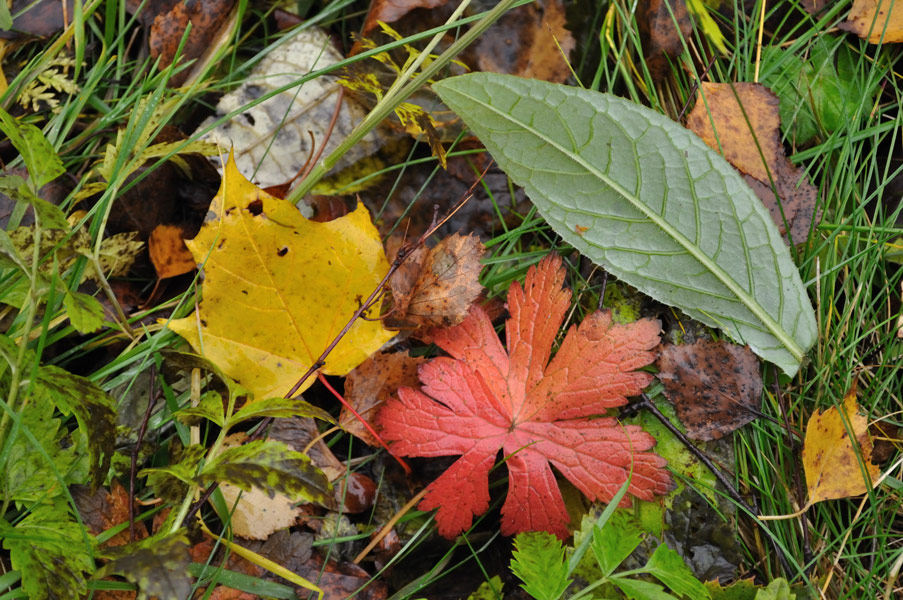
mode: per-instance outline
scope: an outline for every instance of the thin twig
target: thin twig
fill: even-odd
[[[150,380],[148,405],[142,420],[140,424],[135,445],[131,453],[129,483],[128,512],[130,542],[135,541],[135,512],[134,508],[137,467],[137,463],[141,445],[143,441],[152,411],[156,401],[156,391],[155,387],[156,373],[156,366],[151,364],[150,371]]]
[[[655,405],[648,396],[644,393],[640,402],[635,403],[630,407],[644,408],[652,414],[695,456],[713,473],[716,478],[725,488],[733,500],[752,517],[756,517],[759,511],[754,502],[753,506],[749,505],[732,483],[716,465],[712,462],[710,458],[692,443]],[[771,535],[766,535],[785,572],[789,577],[793,571],[783,551]]]

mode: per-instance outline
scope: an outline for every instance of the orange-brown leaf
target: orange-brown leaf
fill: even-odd
[[[406,351],[398,353],[382,353],[375,355],[350,372],[345,381],[344,395],[346,400],[367,422],[372,424],[379,408],[403,386],[414,387],[419,383],[417,373],[420,365],[426,362],[426,358],[410,356]],[[345,430],[371,446],[380,446],[378,441],[351,412],[343,408],[338,422]]]
[[[481,268],[480,259],[485,252],[485,248],[477,236],[454,234],[444,239],[432,249],[415,251],[390,280],[395,304],[396,317],[422,327],[448,327],[460,323],[465,317],[470,306],[483,290],[478,281]]]
[[[158,278],[163,279],[180,275],[193,271],[197,266],[194,258],[184,242],[184,232],[181,227],[174,225],[158,225],[151,233],[148,240],[148,248],[150,257],[156,271]]]

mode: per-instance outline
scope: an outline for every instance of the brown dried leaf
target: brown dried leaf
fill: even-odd
[[[74,7],[74,0],[67,0],[63,2],[59,0],[14,0],[9,7],[11,15],[17,15],[13,22],[13,28],[8,31],[0,31],[0,39],[16,39],[28,35],[42,37],[53,35],[67,25],[72,22]]]
[[[175,225],[158,225],[151,233],[148,240],[149,255],[156,271],[158,278],[163,279],[176,276],[193,271],[197,267],[194,259],[184,242],[185,232],[182,227]]]
[[[903,6],[896,4],[894,0],[854,0],[846,21],[840,24],[840,28],[853,33],[873,44],[881,43],[896,43],[903,42]]]
[[[654,79],[663,77],[674,61],[684,50],[683,40],[690,38],[693,26],[684,0],[641,0],[637,7],[637,14],[642,16],[637,19],[639,29],[644,39],[645,60]]]
[[[268,439],[285,442],[291,449],[300,452],[304,452],[309,443],[320,434],[313,418],[292,417],[275,419],[270,431]],[[343,475],[346,469],[345,464],[336,457],[321,439],[306,452],[316,466],[321,469],[330,481],[335,481]]]
[[[111,528],[128,521],[128,491],[116,480],[112,480],[110,492],[103,488],[98,489],[94,494],[90,494],[87,486],[76,485],[72,487],[71,491],[80,515],[91,534],[95,536]],[[120,546],[130,543],[128,527],[105,542],[102,547]],[[143,522],[136,522],[136,541],[148,537],[146,526]]]
[[[149,40],[151,58],[160,58],[160,69],[169,66],[175,58],[189,22],[192,26],[181,52],[181,60],[191,60],[201,57],[208,49],[219,33],[222,26],[226,23],[235,4],[235,0],[206,0],[202,2],[177,2],[170,11],[161,13],[155,17],[150,31]],[[172,78],[171,85],[180,85],[188,75],[188,71],[183,71]]]
[[[465,51],[462,59],[476,70],[512,74],[527,78],[538,79],[562,84],[571,74],[566,58],[577,44],[567,27],[564,0],[542,0],[511,10]]]
[[[756,415],[752,410],[757,410],[761,400],[762,382],[757,358],[749,348],[723,342],[700,340],[692,344],[667,346],[662,352],[657,364],[660,370],[658,377],[665,386],[665,394],[674,405],[679,419],[686,426],[688,438],[707,441],[720,438],[755,419]]]
[[[400,19],[409,12],[417,8],[431,9],[443,6],[449,0],[373,0],[363,25],[361,32],[361,36],[366,36],[372,31],[378,28],[378,20],[387,23],[392,23]]]
[[[331,560],[324,565],[322,557],[315,552],[309,561],[299,567],[295,572],[309,581],[316,581],[318,586],[324,591],[323,600],[344,600],[353,596],[357,600],[384,600],[387,596],[387,584],[381,580],[375,579],[364,569],[350,562],[338,562]]]
[[[262,540],[266,539],[275,532],[293,526],[301,511],[285,495],[277,494],[271,498],[267,493],[257,488],[252,488],[251,492],[243,492],[239,488],[222,482],[219,487],[228,507],[232,508],[231,519],[231,524],[234,534],[244,538]]]
[[[344,394],[346,399],[368,423],[373,424],[379,407],[402,386],[415,387],[419,386],[418,371],[419,366],[428,361],[421,357],[412,357],[405,352],[376,354],[353,370],[346,378]],[[380,446],[379,442],[374,437],[347,409],[343,408],[338,422],[347,431],[371,446]]]
[[[763,201],[780,231],[787,237],[786,219],[791,237],[796,244],[805,241],[815,214],[817,191],[809,182],[802,169],[798,169],[786,158],[779,131],[780,123],[778,98],[766,87],[752,83],[721,84],[702,82],[701,94],[687,120],[687,127],[702,138],[709,146],[718,151],[736,168],[746,175],[747,181]]]
[[[405,261],[412,266],[391,279],[390,283],[395,301],[396,318],[403,319],[421,327],[448,327],[456,325],[464,319],[470,306],[483,290],[478,281],[481,268],[480,259],[485,252],[485,248],[477,236],[453,234],[440,242],[425,255],[416,280],[411,288],[406,288],[413,275],[414,261],[425,253],[418,253]]]

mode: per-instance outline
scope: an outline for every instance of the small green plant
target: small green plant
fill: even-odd
[[[517,536],[511,567],[514,574],[523,581],[522,587],[537,600],[556,600],[560,598],[590,598],[593,591],[602,587],[607,593],[602,596],[608,598],[618,590],[627,597],[642,600],[666,600],[675,599],[707,600],[712,597],[705,585],[696,578],[679,555],[664,544],[658,546],[642,567],[618,570],[642,542],[641,530],[624,518],[608,518],[611,511],[607,511],[585,531],[582,542],[574,549],[565,548],[555,536],[544,532],[523,533]],[[572,575],[578,570],[584,578],[594,579],[588,585],[569,594],[568,590],[574,582]],[[595,564],[583,558],[587,546],[592,553]],[[661,585],[649,579],[656,579]]]

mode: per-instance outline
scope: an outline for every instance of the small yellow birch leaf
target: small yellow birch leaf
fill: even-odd
[[[203,300],[195,314],[169,323],[171,329],[188,340],[193,348],[254,394],[256,400],[283,396],[319,357],[389,270],[379,236],[364,205],[336,220],[320,224],[304,218],[294,205],[265,193],[242,176],[230,154],[219,193],[211,203],[206,222],[193,240],[185,241],[196,261],[204,266]],[[326,359],[323,374],[344,375],[366,359],[394,335],[383,327],[381,322],[358,319]],[[299,393],[314,381],[310,377]]]
[[[845,395],[843,409],[845,416],[835,407],[813,414],[807,426],[803,451],[803,463],[809,495],[808,506],[824,500],[844,498],[864,494],[880,477],[880,468],[870,462],[872,451],[872,441],[868,433],[868,418],[858,413],[858,404],[856,400],[856,383]],[[859,447],[858,453],[865,464],[870,481],[865,481],[856,450],[844,421],[848,423]]]

